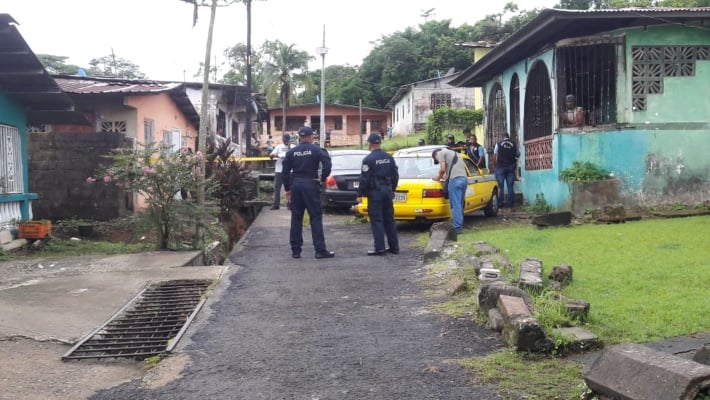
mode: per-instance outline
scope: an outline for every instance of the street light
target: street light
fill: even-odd
[[[325,46],[325,24],[323,27],[323,42],[322,47],[316,48],[316,53],[322,57],[321,82],[320,107],[320,130],[319,143],[325,148],[325,103],[324,99],[325,93],[325,56],[329,50]]]

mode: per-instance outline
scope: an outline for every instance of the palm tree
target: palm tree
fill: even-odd
[[[266,59],[264,66],[264,89],[270,108],[278,103],[282,109],[282,133],[286,128],[286,110],[296,97],[298,92],[304,90],[313,90],[313,83],[308,76],[308,62],[315,58],[304,51],[295,49],[293,44],[287,45],[277,40],[264,44],[264,52]]]

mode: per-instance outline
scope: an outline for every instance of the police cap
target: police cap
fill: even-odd
[[[371,133],[367,139],[368,142],[372,144],[377,144],[381,143],[381,135],[377,133]]]
[[[300,128],[298,132],[299,136],[308,136],[313,135],[314,132],[313,129],[307,126],[304,126]]]

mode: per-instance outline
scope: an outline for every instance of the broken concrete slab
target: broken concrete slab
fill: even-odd
[[[543,327],[535,318],[528,316],[518,316],[510,320],[506,320],[502,331],[502,335],[506,343],[517,351],[526,352],[548,352],[552,347],[552,343],[545,333]]]
[[[543,269],[542,265],[542,261],[536,258],[526,258],[521,263],[521,267],[519,279],[519,284],[534,289],[541,289],[543,285],[542,273]]]
[[[451,223],[447,222],[437,222],[439,223],[434,223],[430,229],[430,238],[423,252],[423,256],[424,262],[430,262],[440,257],[444,246],[447,240],[456,241],[457,239],[457,235]]]
[[[654,350],[648,347],[637,344],[623,344],[605,348],[586,374],[584,378],[589,388],[599,394],[622,400],[693,400],[700,391],[710,388],[710,367],[705,365],[670,354]]]
[[[574,351],[580,351],[599,348],[601,345],[599,338],[591,332],[583,328],[577,327],[565,327],[563,328],[557,328],[553,330],[568,339],[570,342],[567,347],[567,350]]]
[[[482,283],[478,292],[478,302],[479,308],[485,312],[489,310],[497,307],[499,295],[504,295],[513,296],[522,298],[529,310],[533,310],[533,302],[528,293],[517,287],[509,285],[502,281],[494,281],[492,282]]]
[[[543,214],[536,215],[532,217],[531,223],[539,227],[558,226],[565,226],[571,224],[572,217],[572,213],[569,211],[565,211],[561,212],[554,212]]]

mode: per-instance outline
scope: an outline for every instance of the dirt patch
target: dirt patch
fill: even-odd
[[[113,386],[141,376],[144,372],[144,364],[136,361],[121,360],[100,362],[91,360],[64,362],[60,358],[71,346],[51,341],[40,341],[19,337],[0,339],[0,398],[20,400],[73,399],[85,399],[102,387]]]

